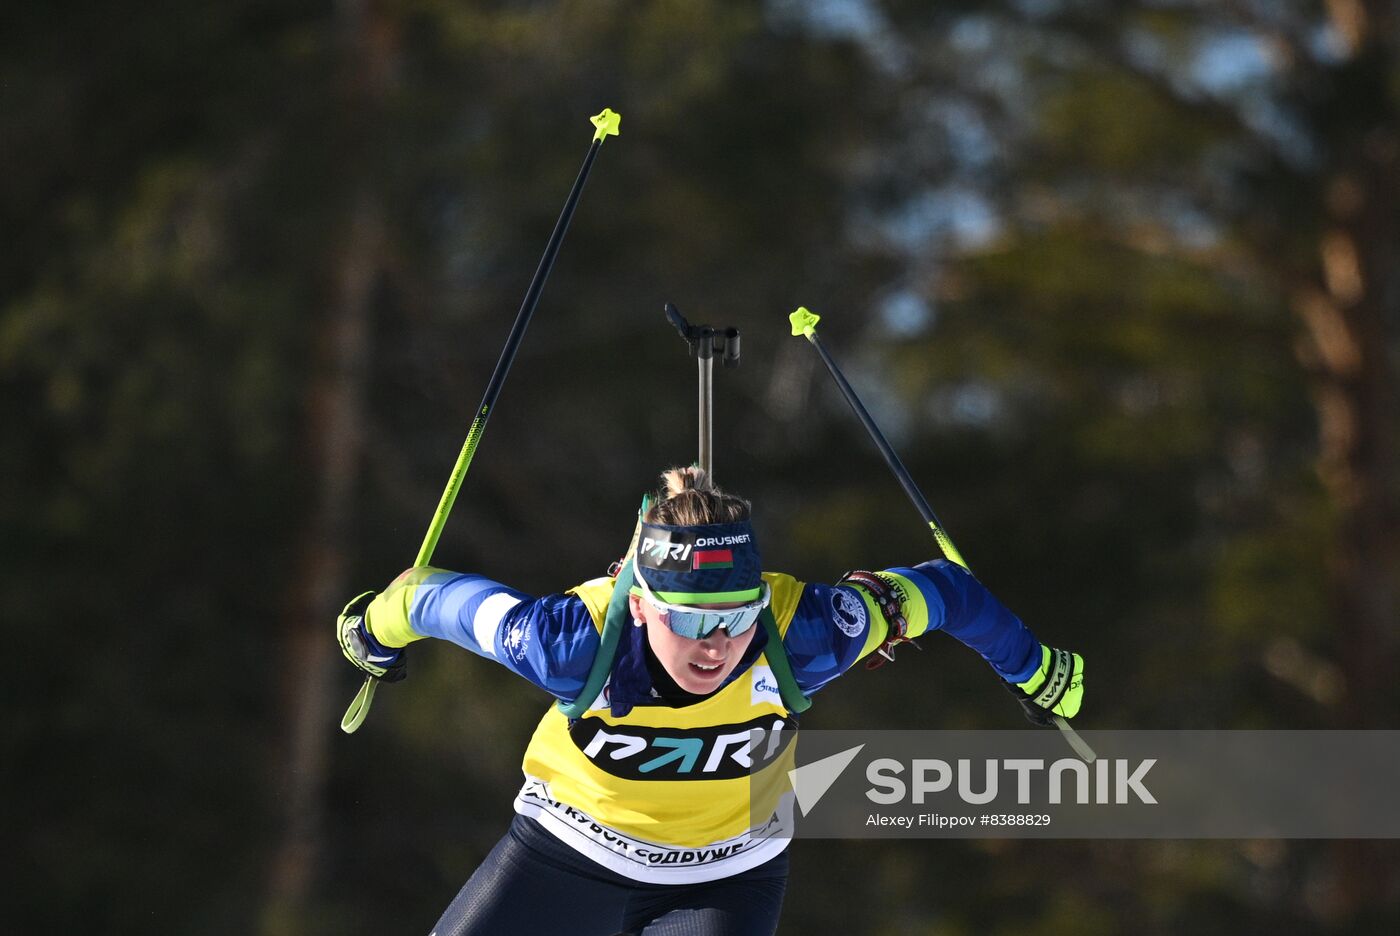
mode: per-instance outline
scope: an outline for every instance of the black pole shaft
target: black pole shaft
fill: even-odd
[[[453,469],[414,562],[414,566],[425,566],[430,562],[467,470],[533,313],[573,215],[596,155],[607,135],[617,133],[617,115],[606,109],[595,120],[598,132],[590,144],[588,151],[527,291]],[[349,734],[355,732],[368,714],[378,682],[368,675],[342,720],[341,729]],[[610,114],[612,119],[610,132],[606,120]]]
[[[896,454],[825,347],[818,335],[813,331],[808,337],[836,382],[844,398],[868,432],[891,470],[925,522],[941,531],[942,525],[929,504]]]
[[[537,304],[577,205],[594,160],[604,140],[600,138],[592,141],[585,159],[556,224],[512,327],[467,435],[466,439],[415,560],[415,566],[426,565],[430,562],[437,543],[495,404]]]
[[[932,509],[860,400],[821,341],[814,328],[810,328],[804,334],[816,349],[850,406],[875,442],[886,462],[925,521],[932,529],[939,545],[947,558],[971,572],[969,567],[947,535]],[[1054,714],[1053,721],[1076,753],[1092,764],[1097,756],[1091,747],[1080,738],[1064,717]]]
[[[546,280],[551,271],[594,161],[603,141],[598,139],[591,142],[588,152],[533,277],[486,390],[478,413],[487,413],[496,400],[515,357],[527,327],[537,305]]]

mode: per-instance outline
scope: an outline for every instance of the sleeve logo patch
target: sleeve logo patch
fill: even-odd
[[[523,662],[529,649],[531,634],[528,617],[522,617],[511,625],[502,639],[503,648],[510,659],[518,663]]]
[[[831,601],[834,621],[838,629],[848,637],[854,638],[863,633],[867,625],[867,611],[863,601],[846,589],[838,587],[833,591]]]

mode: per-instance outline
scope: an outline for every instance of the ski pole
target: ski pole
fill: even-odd
[[[416,568],[429,564],[488,420],[538,302],[544,285],[553,266],[597,154],[608,136],[619,135],[620,115],[608,108],[589,119],[596,129],[585,158],[533,276],[460,452],[413,564]],[[353,733],[363,721],[371,705],[377,684],[373,677],[367,677],[347,710],[340,727],[347,733]]]
[[[945,557],[970,572],[970,568],[944,529],[925,498],[870,415],[822,342],[815,329],[820,317],[803,306],[789,315],[793,336],[805,337],[817,351],[839,388],[844,398],[868,432],[907,495],[930,528],[939,547]],[[1052,715],[1053,720],[1072,748],[1088,763],[1096,759],[1095,753],[1062,716]]]
[[[817,351],[837,384],[844,398],[868,432],[907,495],[930,528],[937,543],[946,558],[969,571],[969,567],[944,529],[929,504],[840,370],[816,333],[816,325],[820,317],[802,307],[789,316],[793,335],[806,337]]]

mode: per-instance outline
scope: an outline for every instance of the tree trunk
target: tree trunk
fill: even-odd
[[[374,298],[385,255],[385,222],[380,200],[363,158],[374,120],[391,80],[398,41],[387,15],[362,0],[341,0],[335,21],[344,45],[340,120],[350,145],[346,157],[349,222],[343,240],[332,259],[329,298],[316,331],[308,392],[306,438],[315,494],[300,543],[286,609],[282,699],[286,732],[280,790],[283,809],[281,838],[274,850],[260,925],[263,936],[288,936],[308,930],[310,895],[318,875],[323,849],[323,808],[329,740],[338,723],[329,683],[339,656],[333,637],[332,620],[352,592],[347,573],[352,559],[353,501],[360,471],[368,347]]]
[[[1314,348],[1310,363],[1319,418],[1319,475],[1334,509],[1335,525],[1329,567],[1346,688],[1342,718],[1348,728],[1394,727],[1391,680],[1400,643],[1400,595],[1395,584],[1400,571],[1400,456],[1397,446],[1397,328],[1400,324],[1400,116],[1388,105],[1385,82],[1393,70],[1400,48],[1390,30],[1389,2],[1336,0],[1328,5],[1352,56],[1339,76],[1332,111],[1348,116],[1345,124],[1331,127],[1325,144],[1331,151],[1318,255],[1321,285],[1298,295],[1296,305]]]
[[[367,343],[371,307],[382,240],[382,216],[371,198],[362,195],[340,260],[336,293],[321,330],[308,404],[308,434],[318,493],[298,554],[295,577],[287,605],[282,697],[287,733],[281,790],[284,813],[282,839],[273,858],[262,931],[269,936],[296,932],[319,862],[329,733],[336,725],[329,678],[338,655],[332,636],[332,616],[351,595],[347,576],[353,496],[359,472]]]
[[[1397,447],[1397,331],[1400,321],[1400,120],[1384,87],[1400,53],[1394,33],[1393,3],[1376,0],[1329,0],[1328,10],[1351,59],[1343,65],[1333,109],[1355,120],[1336,129],[1324,143],[1332,152],[1318,253],[1321,285],[1300,295],[1295,303],[1311,341],[1310,363],[1319,422],[1318,472],[1332,505],[1334,524],[1327,569],[1336,628],[1338,659],[1345,682],[1339,728],[1393,728],[1397,702],[1393,677],[1400,659],[1400,457]],[[1374,841],[1340,841],[1332,844],[1317,911],[1330,925],[1346,925],[1393,893],[1397,874]]]

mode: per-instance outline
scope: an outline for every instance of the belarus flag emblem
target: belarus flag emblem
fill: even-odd
[[[693,571],[701,571],[711,569],[720,569],[733,568],[733,562],[732,549],[713,549],[711,550],[697,550],[693,552]]]

